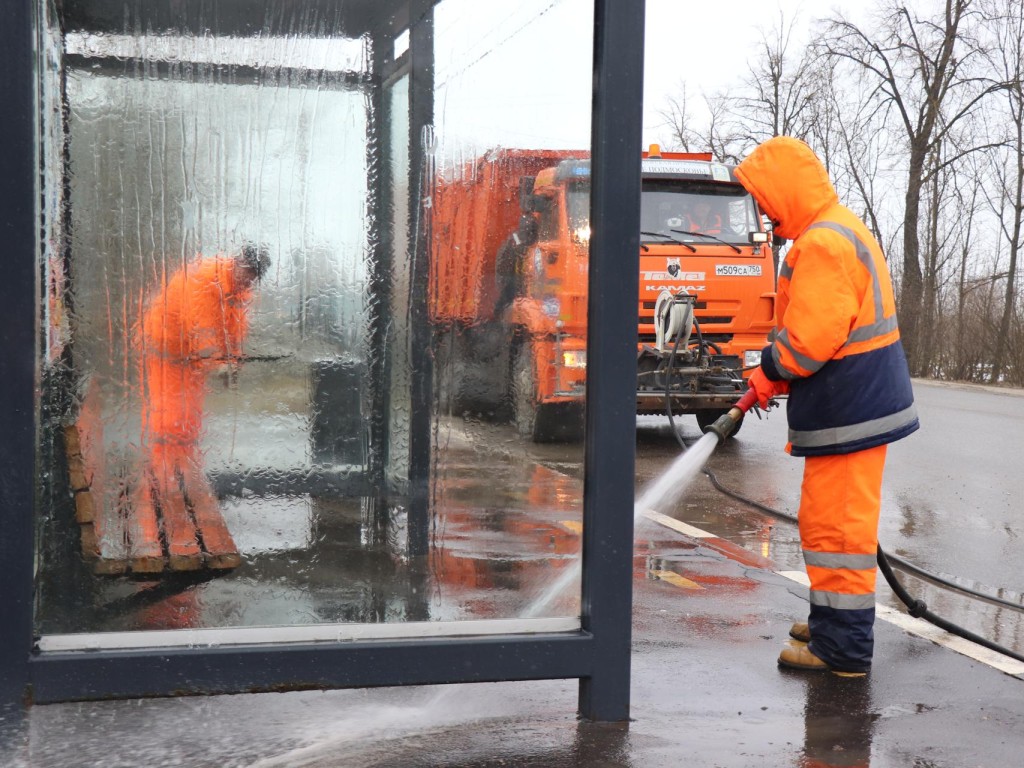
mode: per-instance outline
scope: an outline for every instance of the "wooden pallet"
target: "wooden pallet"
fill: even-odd
[[[227,571],[241,565],[241,557],[221,515],[218,502],[205,478],[198,471],[181,479],[181,487],[159,494],[151,474],[145,469],[108,466],[102,448],[102,425],[92,422],[85,409],[77,423],[64,429],[70,483],[75,502],[75,519],[80,528],[82,555],[95,574],[157,576],[161,574],[206,570]]]

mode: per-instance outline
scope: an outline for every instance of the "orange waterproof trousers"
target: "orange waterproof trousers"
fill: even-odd
[[[161,491],[177,486],[175,471],[184,472],[186,468],[198,462],[198,442],[202,426],[206,371],[201,364],[172,358],[157,354],[148,354],[145,359],[146,396],[144,410],[144,424],[148,454],[148,464]]]
[[[148,354],[145,359],[145,376],[147,395],[145,403],[144,427],[153,443],[166,442],[183,444],[193,444],[199,439],[202,423],[206,372],[201,364],[172,358],[157,354]]]
[[[842,671],[859,672],[868,670],[872,659],[878,529],[881,501],[881,488],[887,445],[851,453],[806,458],[799,511],[799,531],[810,585],[810,650],[833,668]]]

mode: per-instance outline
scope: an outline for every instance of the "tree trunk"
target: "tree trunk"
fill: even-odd
[[[926,151],[923,147],[912,145],[911,150],[903,223],[904,237],[903,270],[898,311],[901,335],[911,374],[920,375],[920,360],[924,357],[919,348],[920,322],[923,300],[923,277],[919,258],[920,246],[918,229],[923,171]]]

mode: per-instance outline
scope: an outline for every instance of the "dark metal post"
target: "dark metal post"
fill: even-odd
[[[430,353],[431,333],[427,308],[428,300],[431,238],[429,210],[424,205],[433,186],[433,155],[434,61],[433,0],[420,1],[411,18],[410,33],[411,74],[410,79],[410,204],[411,240],[409,249],[412,259],[410,274],[411,395],[409,476],[408,550],[409,556],[425,556],[428,550],[433,367]]]
[[[0,283],[0,304],[5,310],[0,335],[0,459],[0,582],[3,586],[2,603],[3,627],[0,631],[0,707],[25,700],[28,690],[28,665],[32,642],[33,537],[34,409],[36,227],[35,218],[36,188],[35,144],[36,120],[32,3],[16,2],[7,6],[0,28],[0,59],[3,75],[0,79],[0,99],[5,117],[0,123],[0,236],[4,245],[4,278]]]
[[[367,461],[371,486],[376,489],[373,514],[379,527],[387,527],[388,510],[384,495],[386,468],[388,460],[391,367],[388,357],[380,352],[386,348],[388,315],[391,304],[392,235],[388,215],[390,185],[384,183],[386,168],[386,142],[389,136],[387,111],[384,93],[384,72],[391,60],[391,41],[384,30],[377,28],[374,33],[372,45],[372,67],[367,129],[368,174],[371,182],[368,186],[368,246],[374,254],[368,288],[372,300],[368,303],[371,332],[369,366],[370,406],[370,431]]]
[[[592,632],[596,643],[593,675],[580,681],[579,711],[584,718],[599,721],[625,721],[629,716],[631,631],[635,420],[635,371],[638,277],[640,180],[643,76],[644,0],[595,0],[594,73],[593,83],[591,239],[589,278],[587,399],[584,498],[582,606],[583,629]]]

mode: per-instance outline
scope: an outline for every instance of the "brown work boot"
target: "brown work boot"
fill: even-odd
[[[806,644],[810,642],[811,637],[808,623],[802,623],[798,622],[793,624],[789,631],[789,636],[795,640]]]
[[[778,659],[779,666],[804,671],[829,671],[838,676],[851,678],[867,676],[865,672],[846,672],[833,669],[824,661],[813,654],[806,645],[787,645],[782,651]]]

